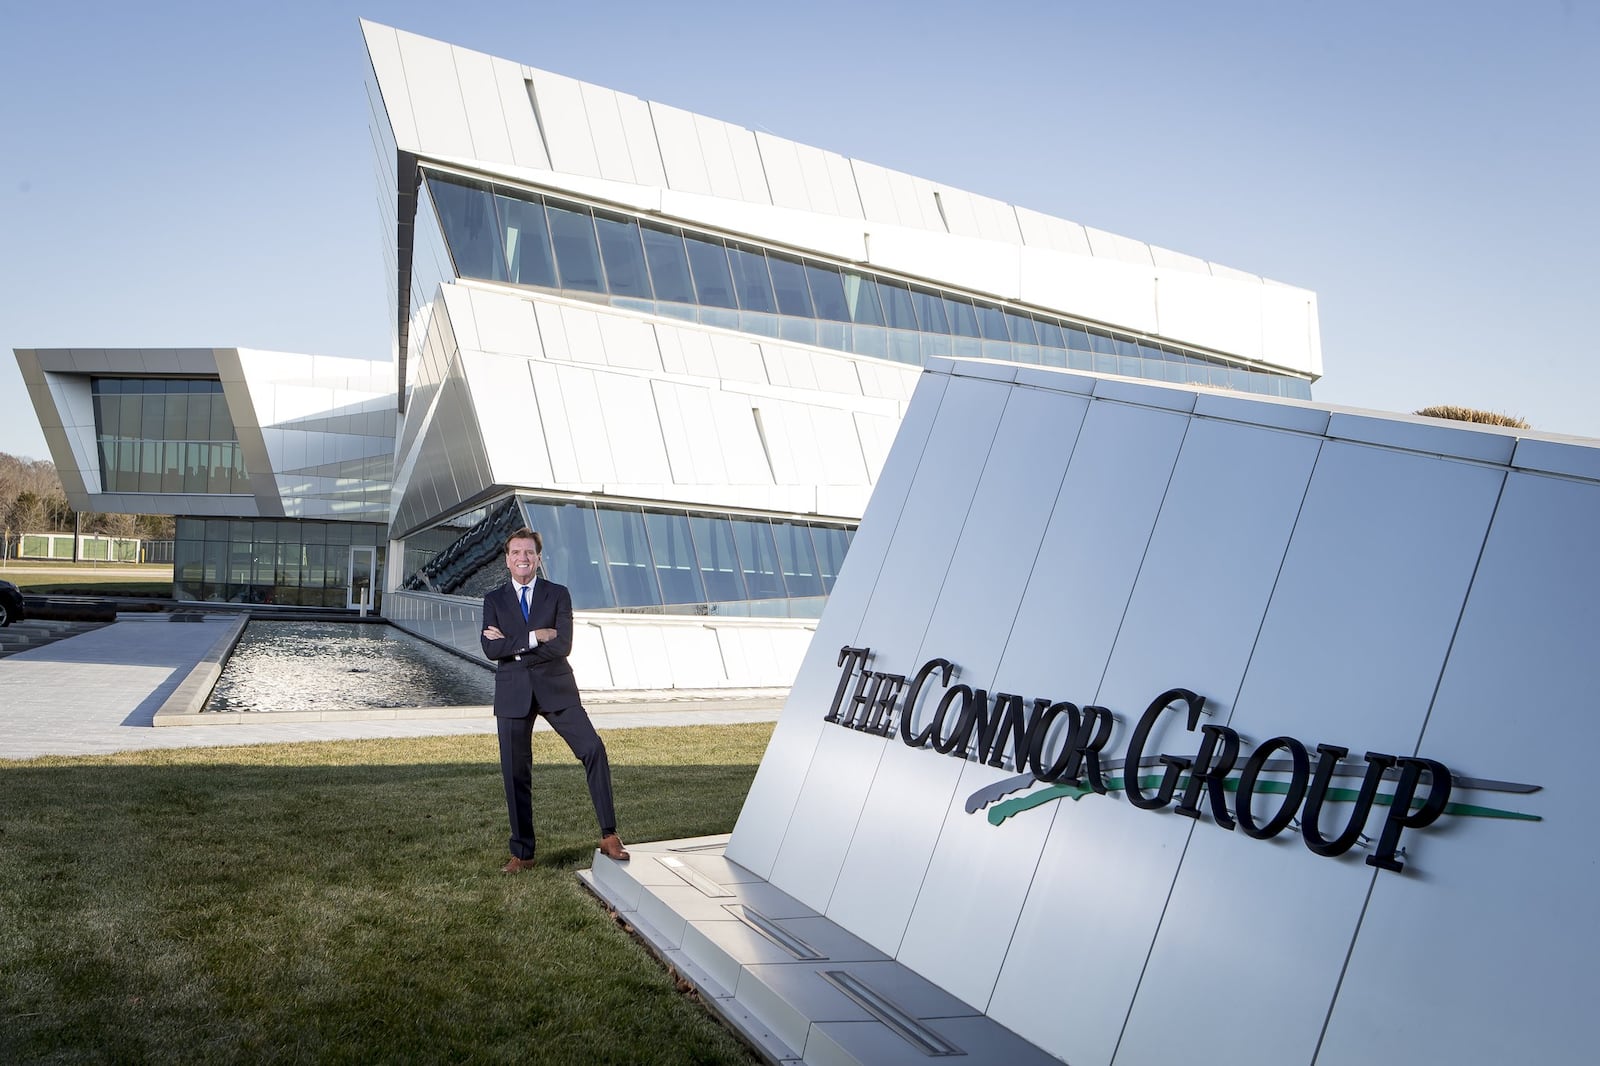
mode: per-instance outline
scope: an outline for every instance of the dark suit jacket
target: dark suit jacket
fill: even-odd
[[[580,705],[579,690],[568,659],[573,637],[573,619],[570,593],[565,586],[540,578],[536,582],[530,598],[529,618],[524,621],[514,583],[508,581],[488,593],[484,600],[482,629],[496,626],[505,636],[497,640],[480,637],[484,655],[496,663],[493,712],[498,717],[525,717],[534,711],[555,712]],[[553,627],[557,632],[556,639],[534,645],[529,637],[532,630]]]

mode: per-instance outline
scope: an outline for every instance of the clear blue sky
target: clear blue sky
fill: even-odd
[[[359,16],[829,149],[1317,291],[1326,375],[1313,391],[1319,401],[1395,411],[1444,401],[1518,414],[1544,430],[1600,437],[1600,345],[1590,322],[1600,284],[1600,5],[1593,0],[1484,2],[941,3],[523,3],[77,3],[23,5],[6,0],[0,69],[0,451],[43,458],[48,453],[9,349],[16,347],[244,346],[383,358],[389,345],[380,244],[390,232],[375,208]]]

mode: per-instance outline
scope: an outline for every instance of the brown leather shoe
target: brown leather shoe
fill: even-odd
[[[531,869],[535,866],[535,862],[533,858],[524,859],[512,856],[509,860],[501,869],[502,873],[513,874],[519,873]]]
[[[628,861],[630,856],[623,846],[617,834],[608,834],[602,838],[598,850],[608,858],[614,861]]]

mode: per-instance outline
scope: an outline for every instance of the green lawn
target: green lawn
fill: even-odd
[[[753,1063],[757,1058],[721,1025],[580,886],[574,872],[590,865],[597,834],[580,768],[553,734],[535,736],[535,807],[540,839],[537,869],[513,877],[501,874],[507,832],[494,738],[477,736],[181,750],[0,764],[0,1062],[148,1062],[242,1060],[341,1062]],[[624,841],[669,839],[730,831],[773,727],[760,725],[610,731],[607,735]]]

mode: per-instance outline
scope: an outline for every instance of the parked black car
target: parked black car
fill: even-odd
[[[16,585],[0,579],[0,628],[15,622],[25,619],[24,600]]]

